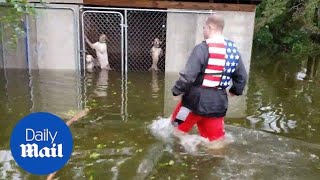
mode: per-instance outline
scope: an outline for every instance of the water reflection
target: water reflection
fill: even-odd
[[[2,80],[5,80],[2,82],[3,86],[3,90],[1,94],[5,95],[4,96],[3,103],[7,108],[7,112],[12,113],[14,113],[19,116],[23,115],[28,112],[33,104],[31,98],[29,82],[29,77],[25,75],[28,74],[28,70],[18,70],[18,69],[13,71],[7,70],[2,71],[3,75]]]
[[[69,118],[73,115],[75,111],[79,111],[83,108],[81,99],[82,95],[80,83],[80,77],[77,73],[72,71],[68,71],[56,70],[57,71],[49,70],[35,70],[30,73],[30,90],[24,92],[31,95],[31,100],[33,103],[31,110],[32,112],[45,111],[49,112],[54,113],[65,118]]]
[[[152,79],[151,83],[152,93],[152,98],[158,98],[159,96],[159,89],[160,91],[159,84],[158,75],[158,71],[152,70]]]
[[[128,72],[128,88],[127,94],[128,110],[128,114],[136,118],[144,118],[147,116],[153,118],[163,115],[163,105],[164,97],[163,99],[164,91],[164,73],[158,72],[159,73],[153,72]]]
[[[319,96],[320,87],[317,81],[313,82],[303,81],[296,79],[296,73],[300,66],[294,66],[288,67],[288,65],[280,62],[277,66],[263,66],[263,68],[259,68],[259,64],[253,64],[253,68],[251,68],[251,74],[255,74],[250,76],[248,94],[250,94],[247,99],[248,103],[247,120],[247,125],[239,120],[229,120],[229,122],[236,121],[245,126],[283,135],[286,136],[309,141],[309,142],[320,143],[320,137],[315,132],[320,129],[320,122],[318,118],[320,109],[320,94]]]
[[[98,72],[98,77],[96,83],[96,84],[94,92],[97,97],[107,97],[108,93],[107,94],[108,89],[109,73],[109,71],[104,69]]]
[[[147,148],[147,153],[146,151],[145,155],[141,161],[136,171],[136,176],[132,179],[138,180],[142,180],[147,178],[152,172],[159,162],[165,151],[166,146],[162,142],[158,142],[154,144],[153,144]]]
[[[12,179],[17,179],[22,176],[21,175],[21,174],[15,165],[14,160],[11,154],[10,150],[0,150],[0,162],[1,166],[0,171],[1,171],[0,176],[1,179],[5,179],[9,177],[12,177]]]
[[[86,97],[85,102],[86,106],[93,109],[93,111],[101,111],[105,113],[101,114],[95,114],[95,119],[91,121],[98,121],[107,118],[112,118],[120,116],[123,116],[123,121],[126,113],[126,108],[127,104],[126,99],[126,91],[125,84],[125,79],[121,77],[121,73],[113,71],[105,70],[99,70],[91,73],[87,73],[84,81],[83,86],[86,92],[84,96]]]

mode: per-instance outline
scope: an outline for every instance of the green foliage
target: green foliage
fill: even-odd
[[[273,50],[274,48],[274,46],[267,46],[273,43],[273,34],[270,32],[269,27],[268,25],[264,25],[266,26],[259,28],[261,29],[254,34],[254,39],[256,42],[255,44],[260,47],[260,46],[263,47],[267,48],[269,50]]]
[[[281,17],[286,13],[286,6],[289,0],[264,0],[257,8],[256,27],[256,29],[259,29],[264,26],[273,22],[276,18]]]
[[[31,16],[35,15],[36,11],[35,7],[31,4],[28,3],[27,0],[7,0],[6,3],[0,4],[0,24],[1,26],[0,33],[9,33],[10,37],[8,41],[6,42],[8,46],[13,48],[16,47],[16,44],[19,38],[25,35],[25,31],[23,27],[23,25],[26,15],[31,15]],[[43,0],[39,2],[43,3]]]
[[[263,49],[267,49],[273,52],[273,54],[280,53],[284,53],[296,56],[297,57],[302,57],[307,55],[312,56],[318,56],[320,52],[320,42],[319,38],[320,34],[319,19],[319,9],[320,4],[319,0],[265,0],[257,7],[256,14],[256,21],[254,41],[255,47]]]

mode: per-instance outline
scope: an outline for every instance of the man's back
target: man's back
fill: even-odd
[[[174,96],[183,95],[182,102],[178,103],[172,115],[172,123],[178,130],[186,133],[190,131],[195,124],[198,126],[199,134],[210,141],[216,140],[224,137],[225,133],[224,128],[224,120],[228,107],[228,94],[226,90],[232,80],[232,86],[228,92],[232,95],[242,95],[247,79],[247,74],[240,55],[232,41],[226,40],[223,35],[224,24],[224,19],[222,15],[215,13],[207,18],[203,27],[203,33],[205,41],[197,45],[193,50],[189,58],[183,71],[180,72],[180,78],[176,82],[172,90]]]
[[[209,58],[209,53],[208,44],[204,41],[197,45],[193,50],[186,65],[184,70],[180,72],[180,79],[176,83],[172,90],[174,94],[178,94],[183,91],[184,93],[182,100],[182,106],[189,108],[193,112],[200,115],[212,117],[224,117],[228,108],[228,98],[226,90],[223,87],[222,89],[209,87],[203,87],[203,84],[202,84]],[[232,86],[230,92],[236,95],[241,95],[243,91],[246,84],[247,74],[240,56],[237,61],[237,65],[233,71],[235,72],[230,72],[230,77],[232,81]],[[228,44],[234,42],[226,40],[226,50],[228,50]],[[226,72],[228,70],[225,65]]]

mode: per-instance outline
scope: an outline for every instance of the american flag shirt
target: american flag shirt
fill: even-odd
[[[212,39],[207,39],[206,42],[208,46],[209,50],[209,57],[207,66],[204,73],[204,78],[202,84],[203,87],[214,87],[218,88],[225,89],[230,85],[232,73],[235,71],[237,66],[238,66],[240,55],[236,47],[235,43],[230,40],[225,39],[223,36],[219,36]]]

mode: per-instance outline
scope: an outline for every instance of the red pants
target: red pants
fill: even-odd
[[[197,124],[200,136],[201,136],[210,140],[208,141],[212,141],[220,138],[224,136],[225,135],[224,128],[224,119],[223,117],[219,118],[206,117],[198,115],[192,112],[188,109],[182,106],[181,102],[179,102],[176,107],[173,113],[172,118],[172,122],[177,125],[177,128],[182,131],[186,133],[190,131],[195,124]]]

